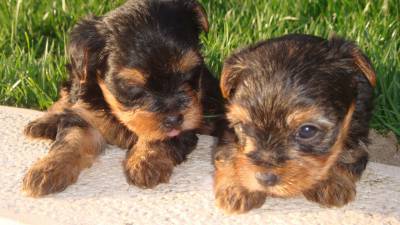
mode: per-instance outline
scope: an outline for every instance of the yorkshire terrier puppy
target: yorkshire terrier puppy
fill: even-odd
[[[306,35],[289,35],[268,40],[239,51],[231,56],[225,61],[220,84],[223,96],[227,99],[227,117],[229,123],[214,152],[214,187],[217,206],[228,213],[242,213],[262,206],[268,196],[277,197],[289,197],[303,194],[307,199],[328,207],[344,205],[353,200],[356,194],[355,182],[359,179],[367,164],[368,155],[362,146],[368,143],[368,123],[371,118],[373,90],[375,83],[375,72],[368,59],[355,44],[339,38],[324,39]]]
[[[175,165],[181,163],[197,144],[196,130],[207,124],[203,124],[203,113],[211,114],[220,113],[223,107],[217,99],[222,99],[217,80],[210,74],[203,61],[199,39],[201,31],[208,32],[208,21],[203,7],[196,0],[129,0],[125,4],[101,17],[90,17],[82,20],[72,29],[68,50],[70,59],[69,70],[69,79],[60,92],[60,99],[48,111],[44,116],[28,124],[24,131],[28,137],[50,139],[54,141],[48,154],[33,165],[24,177],[22,190],[34,197],[62,191],[69,185],[75,182],[83,169],[91,166],[96,157],[103,151],[106,143],[129,149],[122,165],[128,182],[142,188],[150,188],[164,182],[168,182]]]

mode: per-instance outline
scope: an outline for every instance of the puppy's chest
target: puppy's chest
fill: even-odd
[[[112,145],[116,145],[122,148],[127,149],[131,148],[137,140],[137,136],[131,131],[122,124],[115,120],[113,120],[105,118],[97,125],[101,133],[107,142],[107,143]]]
[[[136,143],[137,139],[137,135],[131,131],[125,126],[109,112],[105,110],[88,110],[87,108],[79,107],[78,112],[81,116],[99,131],[108,144],[115,145],[121,148],[128,149],[132,147]]]

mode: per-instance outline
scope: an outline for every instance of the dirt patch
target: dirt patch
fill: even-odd
[[[368,151],[370,155],[370,161],[387,164],[391,165],[400,166],[400,146],[396,138],[395,134],[391,132],[386,135],[382,135],[378,133],[374,130],[371,130],[369,135],[371,142],[368,147]]]

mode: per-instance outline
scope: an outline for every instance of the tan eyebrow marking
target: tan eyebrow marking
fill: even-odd
[[[140,84],[144,85],[146,82],[146,78],[144,74],[144,73],[137,69],[133,68],[124,68],[120,70],[119,75],[122,78],[126,80],[128,81],[126,82],[131,82],[136,84]]]
[[[298,126],[303,123],[311,120],[322,124],[326,126],[333,126],[334,124],[322,115],[322,112],[316,107],[311,107],[309,108],[296,110],[288,116],[286,120],[288,125],[291,127],[295,127]]]
[[[180,72],[184,73],[189,71],[201,63],[201,59],[198,53],[193,50],[189,50],[182,55],[173,66],[173,70],[176,72]]]

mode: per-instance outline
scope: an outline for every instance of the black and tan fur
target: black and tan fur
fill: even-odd
[[[368,123],[371,116],[373,91],[375,84],[375,73],[369,61],[356,45],[339,38],[323,39],[318,37],[303,35],[289,35],[268,40],[241,50],[229,57],[225,62],[221,78],[221,89],[227,101],[227,118],[230,124],[225,130],[214,153],[215,174],[214,181],[215,196],[217,205],[228,213],[241,213],[262,206],[268,196],[277,197],[288,197],[301,195],[324,206],[342,206],[354,199],[356,192],[355,183],[360,177],[368,161],[368,155],[362,146],[368,143]]]
[[[82,169],[90,167],[97,156],[103,151],[106,143],[129,149],[122,165],[128,182],[143,188],[150,188],[162,182],[168,182],[174,166],[185,160],[187,155],[195,148],[197,141],[195,130],[205,130],[212,131],[212,122],[203,120],[203,114],[217,114],[223,112],[217,80],[210,74],[204,63],[200,51],[199,34],[203,31],[208,32],[208,21],[203,7],[196,0],[129,0],[125,4],[103,16],[98,17],[92,16],[80,21],[71,31],[68,52],[70,58],[69,71],[69,79],[60,92],[60,100],[55,103],[44,116],[28,124],[25,130],[26,135],[35,138],[50,139],[54,141],[48,154],[33,165],[29,170],[23,180],[23,191],[34,197],[61,191],[76,181]]]

